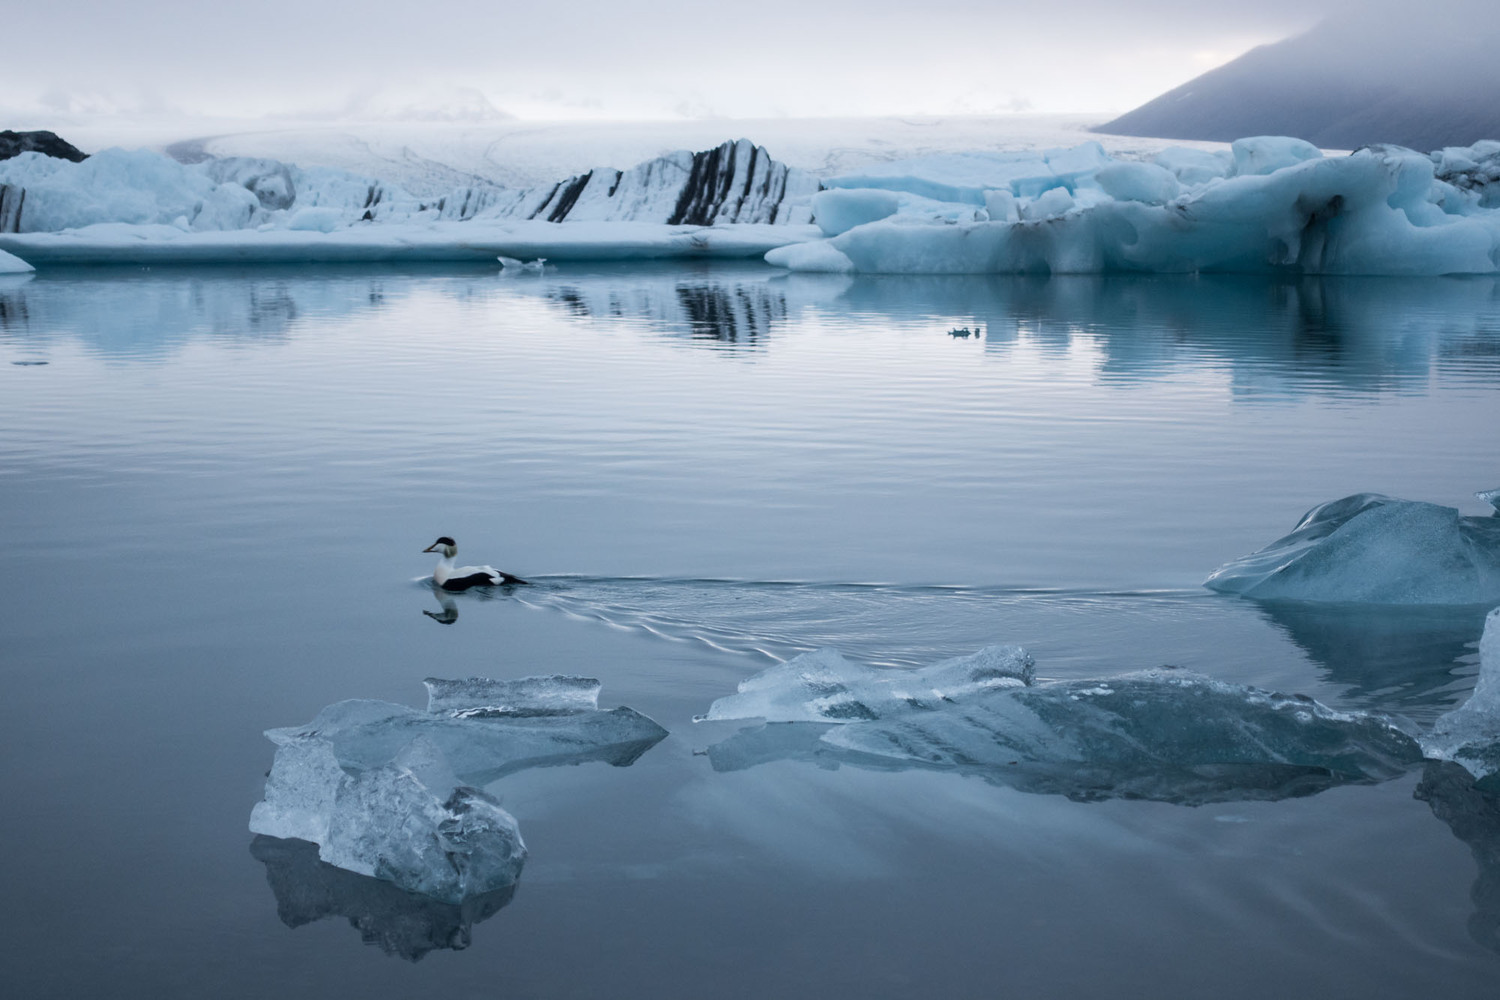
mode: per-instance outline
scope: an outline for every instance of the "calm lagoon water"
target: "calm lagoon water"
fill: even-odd
[[[515,279],[480,270],[70,270],[0,283],[0,739],[1,867],[0,980],[9,996],[1027,997],[1492,997],[1500,977],[1500,807],[1438,769],[1292,799],[1189,806],[1112,798],[1083,802],[938,770],[875,770],[788,757],[723,771],[703,751],[746,727],[691,721],[743,678],[797,652],[830,644],[857,660],[899,669],[1001,642],[1025,643],[1045,677],[1095,677],[1166,664],[1428,724],[1472,688],[1483,609],[1408,612],[1259,605],[1199,588],[1213,567],[1279,537],[1313,504],[1366,489],[1483,512],[1471,491],[1500,485],[1500,285],[1493,280],[1273,282],[1223,278],[810,278],[748,268],[578,268]],[[526,770],[489,787],[518,818],[532,854],[515,893],[457,911],[318,866],[290,842],[255,841],[245,827],[273,755],[262,729],[300,723],[345,697],[424,704],[423,677],[597,675],[606,705],[630,704],[672,733],[633,764]],[[517,594],[461,595],[447,609],[419,582],[438,534],[457,537],[461,556],[536,580]]]

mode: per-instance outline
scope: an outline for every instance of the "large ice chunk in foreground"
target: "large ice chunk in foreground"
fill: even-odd
[[[320,857],[331,865],[389,881],[422,895],[455,903],[474,895],[491,892],[516,882],[527,854],[516,820],[492,798],[476,788],[458,785],[436,745],[419,736],[387,764],[361,773],[340,785],[335,796],[327,834],[320,844]]]
[[[1473,692],[1462,706],[1441,716],[1434,725],[1432,732],[1422,740],[1423,749],[1430,757],[1459,763],[1478,779],[1486,779],[1500,771],[1500,607],[1487,616],[1480,644],[1480,672]]]
[[[598,680],[558,676],[513,681],[429,679],[429,712],[377,701],[346,700],[324,708],[309,725],[267,731],[278,747],[262,801],[253,808],[249,828],[258,834],[316,842],[322,860],[347,870],[384,879],[411,891],[453,903],[515,883],[527,854],[515,820],[477,786],[523,768],[598,760],[627,766],[667,734],[658,724],[626,707],[603,712],[597,708]]]
[[[1204,582],[1211,589],[1265,599],[1392,604],[1478,604],[1500,600],[1500,517],[1461,517],[1455,508],[1364,493],[1325,503],[1307,512],[1291,533],[1263,549],[1222,566]]]
[[[991,647],[974,656],[915,671],[879,670],[849,663],[829,649],[807,654],[748,679],[737,694],[714,702],[707,719],[758,718],[804,724],[750,729],[708,749],[714,768],[727,771],[785,757],[868,767],[953,769],[1030,791],[1063,794],[1080,799],[1130,797],[1189,804],[1240,799],[1269,799],[1311,793],[1337,784],[1386,780],[1422,758],[1416,742],[1389,719],[1375,714],[1337,712],[1310,699],[1223,683],[1186,671],[1167,668],[1103,679],[1042,682],[1032,680],[1030,657],[1016,647]]]
[[[316,842],[321,860],[346,870],[389,881],[407,890],[450,903],[515,884],[527,852],[516,822],[496,801],[478,789],[459,785],[435,744],[418,735],[384,765],[347,774],[338,764],[331,741],[308,735],[281,743],[266,783],[265,799],[252,810],[250,830],[267,836]]]

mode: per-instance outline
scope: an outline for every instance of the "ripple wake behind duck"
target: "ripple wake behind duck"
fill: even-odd
[[[1323,607],[1315,617],[1285,615],[1279,606],[1229,599],[1201,590],[1095,591],[1002,587],[924,586],[674,578],[622,578],[558,575],[532,578],[535,585],[509,596],[529,606],[559,611],[579,619],[778,663],[821,647],[836,647],[853,660],[877,666],[918,667],[994,643],[1021,643],[1038,654],[1052,678],[1078,678],[1176,664],[1232,681],[1289,690],[1311,690],[1318,696],[1429,719],[1452,707],[1463,694],[1453,689],[1455,659],[1468,655],[1484,616],[1418,608],[1406,609],[1371,633],[1370,609]],[[1331,655],[1365,634],[1378,634],[1391,655],[1356,659]],[[1319,691],[1316,672],[1329,683]]]

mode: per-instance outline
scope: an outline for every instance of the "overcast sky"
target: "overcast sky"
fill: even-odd
[[[1078,0],[1052,4],[1003,0],[766,0],[744,4],[718,4],[697,0],[575,0],[565,3],[453,0],[259,0],[241,5],[198,0],[3,0],[7,43],[0,64],[0,108],[148,108],[154,103],[200,114],[314,113],[346,107],[355,95],[377,91],[385,104],[455,88],[475,88],[499,108],[526,117],[794,116],[984,112],[1023,109],[1046,111],[1115,111],[1128,109],[1254,46],[1307,28],[1327,12],[1358,0]]]

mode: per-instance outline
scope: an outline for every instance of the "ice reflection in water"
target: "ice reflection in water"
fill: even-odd
[[[467,276],[445,269],[421,286],[460,301],[539,301],[579,321],[629,325],[661,337],[739,352],[765,352],[781,330],[818,316],[839,328],[871,320],[929,331],[935,339],[959,323],[983,329],[987,349],[1002,356],[1023,341],[1060,352],[1084,342],[1098,355],[1098,377],[1115,383],[1159,379],[1214,363],[1233,371],[1232,390],[1239,395],[1272,397],[1327,392],[1418,391],[1434,367],[1491,372],[1500,360],[1500,299],[1495,278],[1276,281],[1241,277],[1023,276],[977,280],[968,277],[789,275],[760,267],[720,266],[698,270],[572,266],[536,280],[502,282],[486,270]],[[371,277],[365,269],[324,268],[313,278],[302,269],[162,269],[121,282],[119,269],[78,268],[0,284],[0,344],[63,334],[80,339],[96,352],[125,361],[165,356],[198,337],[281,343],[300,322],[380,312],[402,301],[420,280],[422,270]],[[72,294],[80,281],[89,283],[89,296]]]
[[[270,927],[242,938],[174,903],[193,892],[222,895],[264,924],[270,919],[258,865],[244,880],[242,823],[217,833],[205,818],[239,816],[248,790],[224,777],[263,772],[268,751],[252,733],[354,692],[398,692],[418,662],[526,663],[526,671],[598,664],[622,694],[700,748],[733,735],[686,722],[746,675],[821,644],[896,670],[1003,641],[1027,644],[1047,678],[1073,681],[1174,664],[1232,683],[1311,694],[1328,705],[1403,713],[1424,727],[1468,690],[1477,622],[1253,605],[1196,589],[1210,568],[1265,542],[1315,501],[1366,488],[1452,504],[1494,481],[1472,466],[1489,453],[1500,374],[1500,315],[1495,282],[778,278],[756,269],[575,269],[509,283],[489,271],[224,270],[55,273],[0,285],[0,358],[52,364],[0,367],[0,478],[7,490],[6,658],[20,672],[3,718],[14,753],[2,789],[18,806],[4,834],[11,857],[65,858],[98,889],[89,912],[59,906],[54,865],[22,866],[10,884],[24,991],[91,995],[126,974],[151,984],[177,973],[166,940],[206,954],[189,989],[209,995],[230,975],[248,992],[275,992],[265,975],[347,980],[368,994],[483,992],[508,975],[591,996],[644,969],[681,994],[734,968],[740,946],[778,959],[745,973],[741,993],[780,994],[825,975],[875,996],[910,990],[914,970],[940,994],[980,995],[998,965],[964,961],[977,948],[1058,996],[1151,991],[1158,968],[1224,997],[1358,989],[1366,996],[1481,995],[1494,960],[1448,922],[1472,880],[1467,854],[1408,792],[1412,778],[1232,810],[1247,821],[1230,827],[1208,812],[1115,800],[1084,806],[932,770],[826,772],[785,760],[729,774],[671,742],[623,775],[586,767],[506,777],[507,806],[536,805],[539,861],[497,947],[422,965],[423,984],[396,981],[401,969]],[[498,560],[546,577],[525,600],[457,598],[455,628],[432,628],[450,609],[408,588],[412,536],[485,534]],[[168,579],[190,564],[203,578],[165,603],[141,581]],[[866,893],[839,880],[851,854],[888,879]],[[122,864],[99,843],[160,845],[149,867]],[[656,881],[612,889],[592,875],[650,868]],[[572,623],[568,615],[679,640],[671,644]],[[650,917],[625,928],[614,914],[650,895]],[[87,740],[56,739],[59,703]],[[615,943],[618,963],[592,960],[594,940]],[[1265,783],[1274,791],[1318,775],[1282,774]],[[599,793],[551,796],[556,780]],[[134,765],[99,773],[101,753]],[[446,916],[416,940],[443,940]],[[861,958],[889,955],[889,977]],[[981,325],[982,342],[946,336]]]
[[[1456,838],[1468,845],[1479,868],[1479,874],[1470,893],[1474,911],[1468,921],[1469,932],[1475,943],[1500,954],[1500,796],[1493,790],[1482,790],[1464,767],[1448,762],[1430,762],[1425,768],[1422,781],[1415,791],[1415,797],[1428,803],[1436,817],[1448,825]]]
[[[512,900],[516,886],[512,885],[456,903],[445,902],[399,888],[389,882],[336,867],[320,860],[316,843],[257,835],[250,844],[250,854],[265,866],[266,878],[275,896],[278,917],[291,929],[329,917],[345,917],[366,943],[376,946],[387,954],[415,962],[435,949],[462,950],[472,943],[472,926],[492,917]]]

